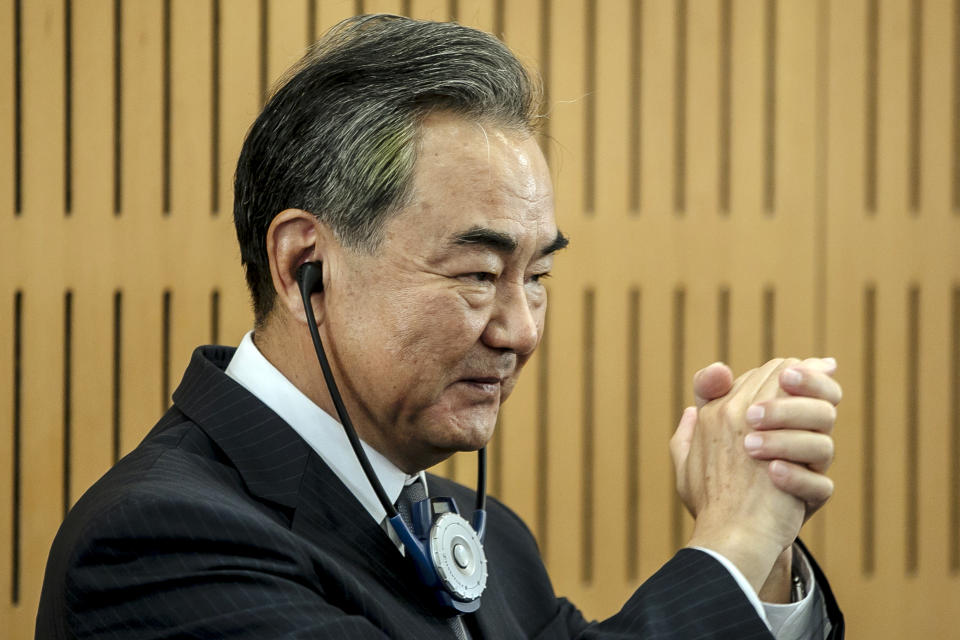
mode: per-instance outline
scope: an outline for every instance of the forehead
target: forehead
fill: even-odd
[[[478,123],[447,114],[435,114],[426,119],[423,125],[410,203],[398,216],[398,225],[388,225],[410,231],[415,230],[419,240],[439,242],[472,227],[490,228],[515,236],[521,246],[530,243],[537,246],[552,241],[557,232],[554,216],[553,191],[547,163],[533,137]]]

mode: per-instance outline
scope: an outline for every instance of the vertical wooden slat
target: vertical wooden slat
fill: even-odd
[[[157,239],[168,237],[162,209],[163,114],[163,6],[159,2],[145,3],[122,3],[121,45],[122,77],[121,105],[122,119],[122,213],[116,227],[118,235],[129,239],[121,245],[120,264],[137,264],[137,269],[122,274],[115,284],[123,293],[121,378],[124,382],[121,400],[121,453],[125,453],[134,447],[157,420],[162,386],[162,271],[167,264],[165,247]]]
[[[549,328],[545,337],[549,344],[549,360],[553,373],[549,380],[549,395],[551,399],[550,456],[546,461],[549,487],[546,528],[553,533],[550,538],[547,558],[555,584],[563,584],[569,593],[581,593],[579,555],[582,545],[582,510],[579,497],[582,473],[580,462],[580,418],[582,414],[581,374],[584,358],[579,348],[582,332],[582,291],[590,274],[577,269],[577,256],[588,250],[589,238],[582,231],[582,215],[585,134],[583,127],[585,103],[584,71],[586,39],[581,31],[585,5],[582,0],[575,1],[554,12],[549,27],[552,41],[565,43],[554,48],[550,75],[543,79],[551,85],[551,102],[544,107],[551,117],[551,134],[560,142],[551,155],[551,168],[557,196],[557,223],[572,240],[571,248],[557,257],[550,292]],[[498,0],[492,4],[491,26],[495,33],[504,31],[506,2]],[[505,438],[498,443],[502,449],[512,445]],[[507,430],[518,428],[515,423],[507,422]]]
[[[43,255],[43,266],[23,271],[19,277],[24,291],[22,311],[22,394],[20,451],[21,455],[19,607],[10,630],[12,637],[28,637],[33,631],[33,618],[49,546],[62,515],[63,498],[62,398],[58,392],[63,382],[63,356],[62,327],[64,286],[62,277],[67,239],[64,224],[52,224],[53,220],[63,221],[64,111],[63,75],[64,71],[63,3],[59,0],[22,3],[22,198],[22,231],[9,249],[14,259],[29,265],[32,256]]]
[[[530,452],[537,451],[536,430],[536,401],[538,393],[536,376],[532,374],[536,371],[538,355],[534,355],[526,364],[526,372],[504,408],[506,428],[503,433],[502,447],[503,479],[502,495],[524,518],[533,531],[538,531],[536,500],[536,465],[531,463]],[[514,46],[516,50],[535,64],[537,55],[540,50],[541,19],[539,3],[508,4],[504,22],[506,42]]]

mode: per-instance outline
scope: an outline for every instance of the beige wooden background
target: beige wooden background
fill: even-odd
[[[134,446],[163,411],[195,344],[213,341],[236,344],[251,322],[231,221],[231,176],[239,145],[270,84],[328,25],[355,12],[387,11],[461,22],[496,32],[546,76],[551,116],[544,141],[557,180],[559,222],[574,242],[555,268],[546,341],[505,411],[491,451],[492,491],[521,513],[536,533],[557,587],[592,616],[607,616],[682,543],[691,525],[673,497],[667,443],[697,367],[723,357],[739,371],[774,355],[834,354],[846,392],[837,431],[836,497],[805,530],[846,611],[851,638],[960,637],[960,0],[419,0],[409,1],[221,0],[0,0],[0,637],[30,638],[46,555],[63,512],[114,460]],[[473,457],[462,456],[441,469],[472,484]]]

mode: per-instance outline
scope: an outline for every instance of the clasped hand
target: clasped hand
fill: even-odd
[[[837,366],[832,359],[810,359],[802,361],[792,358],[773,360],[734,379],[728,366],[716,363],[698,372],[693,381],[698,405],[685,410],[670,445],[677,476],[677,488],[682,501],[695,519],[694,532],[689,545],[713,549],[732,561],[759,592],[776,560],[791,546],[803,523],[832,496],[834,483],[824,474],[834,459],[834,444],[831,436],[842,391],[832,376]]]

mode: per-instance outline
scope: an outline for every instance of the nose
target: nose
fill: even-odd
[[[485,344],[494,349],[511,351],[520,355],[529,355],[538,346],[541,324],[539,320],[543,314],[542,306],[533,306],[528,298],[522,283],[508,287],[498,288],[495,305],[482,337]]]

